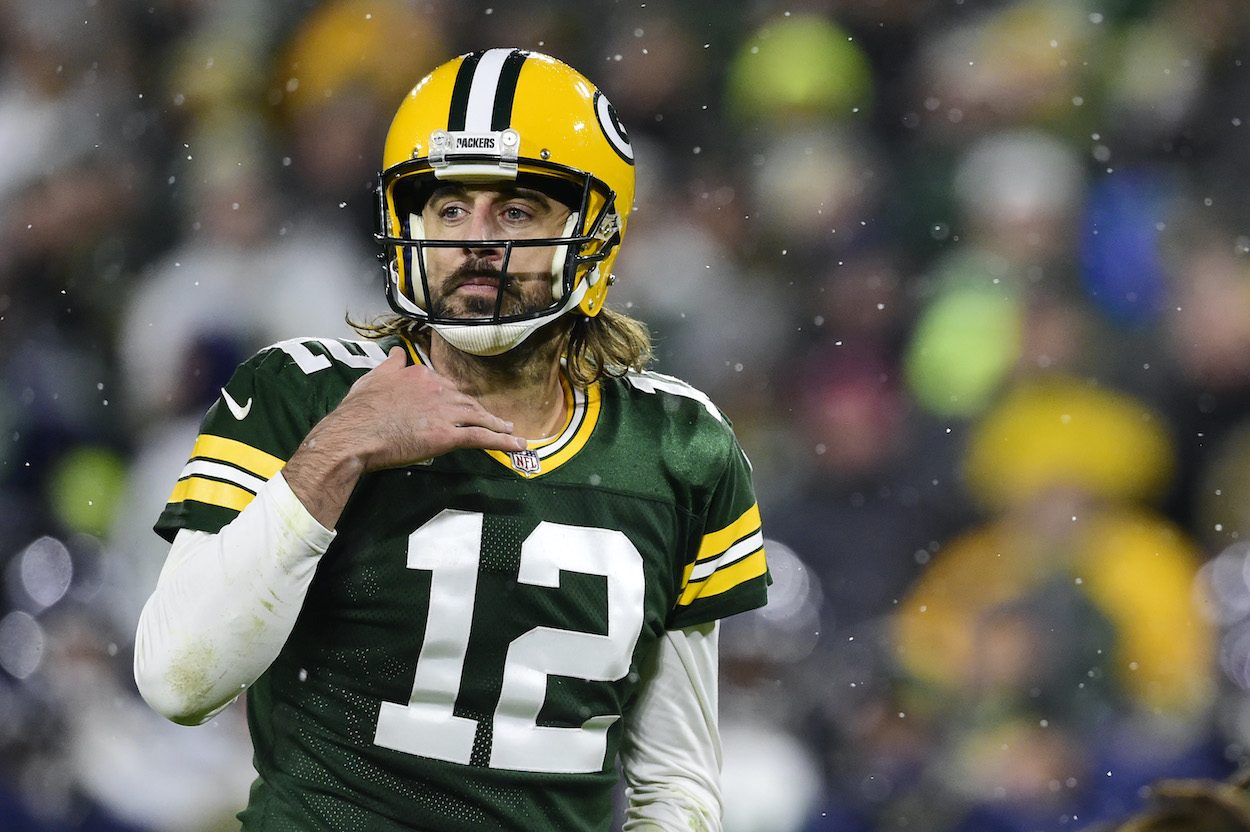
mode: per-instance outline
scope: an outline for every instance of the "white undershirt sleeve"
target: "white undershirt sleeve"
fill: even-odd
[[[718,623],[714,623],[667,632],[656,650],[653,662],[643,670],[643,686],[633,707],[626,717],[620,758],[627,791],[625,832],[658,832],[677,829],[683,832],[719,832],[722,827],[722,807],[720,786],[721,752],[717,715]]]
[[[266,670],[279,653],[293,627],[320,558],[335,536],[308,513],[279,473],[259,490],[255,498],[233,521],[216,533],[179,530],[152,594],[141,613],[135,638],[134,673],[139,691],[153,709],[175,722],[191,725],[204,723],[229,705]]]

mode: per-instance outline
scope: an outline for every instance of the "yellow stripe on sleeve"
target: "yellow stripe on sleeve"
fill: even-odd
[[[736,542],[758,531],[761,527],[761,519],[758,503],[755,503],[735,521],[725,528],[708,534],[704,536],[695,562],[700,562],[720,555]]]
[[[761,548],[752,554],[716,571],[705,580],[687,585],[678,601],[678,605],[687,606],[697,598],[707,598],[720,594],[761,575],[765,574],[767,567],[765,550]]]
[[[229,483],[192,476],[178,482],[169,498],[169,503],[177,503],[189,500],[241,511],[254,499],[255,495],[250,491]]]
[[[202,433],[198,438],[190,456],[215,460],[232,464],[267,480],[279,471],[285,464],[284,460],[239,441]]]

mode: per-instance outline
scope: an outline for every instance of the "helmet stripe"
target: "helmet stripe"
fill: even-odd
[[[510,125],[512,108],[521,67],[529,54],[517,49],[496,48],[466,56],[458,72],[453,89],[448,131],[488,132],[504,130]]]
[[[490,130],[491,120],[499,77],[504,62],[510,51],[505,49],[491,49],[482,54],[473,77],[466,110],[465,130],[472,132],[485,132]]]
[[[479,61],[482,56],[483,52],[475,52],[465,56],[458,70],[454,84],[450,104],[449,119],[447,129],[451,131],[463,131],[465,127],[466,113],[473,78]]]
[[[527,53],[514,49],[506,58],[501,69],[493,107],[491,130],[498,131],[507,129],[511,123],[511,114],[521,68],[527,58]]]

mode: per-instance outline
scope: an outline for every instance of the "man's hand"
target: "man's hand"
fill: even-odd
[[[407,366],[402,347],[393,347],[384,362],[359,379],[334,411],[310,433],[309,439],[317,442],[323,427],[352,436],[355,455],[360,457],[365,472],[413,464],[458,448],[473,447],[506,451],[524,450],[526,441],[512,435],[512,424],[488,412],[476,399],[457,390],[448,379],[421,365]]]
[[[282,471],[287,483],[311,514],[326,528],[332,528],[362,473],[411,465],[458,448],[482,448],[511,452],[525,449],[527,440],[511,434],[514,425],[488,412],[476,399],[457,390],[448,379],[422,365],[407,366],[403,348],[393,347],[386,360],[356,381],[340,404],[313,428]]]

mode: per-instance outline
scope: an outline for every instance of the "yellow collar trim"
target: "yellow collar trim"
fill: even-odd
[[[546,442],[536,443],[531,442],[527,450],[516,455],[490,449],[485,452],[506,468],[527,479],[536,477],[554,470],[576,455],[590,438],[601,412],[601,389],[597,382],[585,390],[575,389],[563,376],[560,381],[564,387],[569,415],[564,428],[556,437]]]

